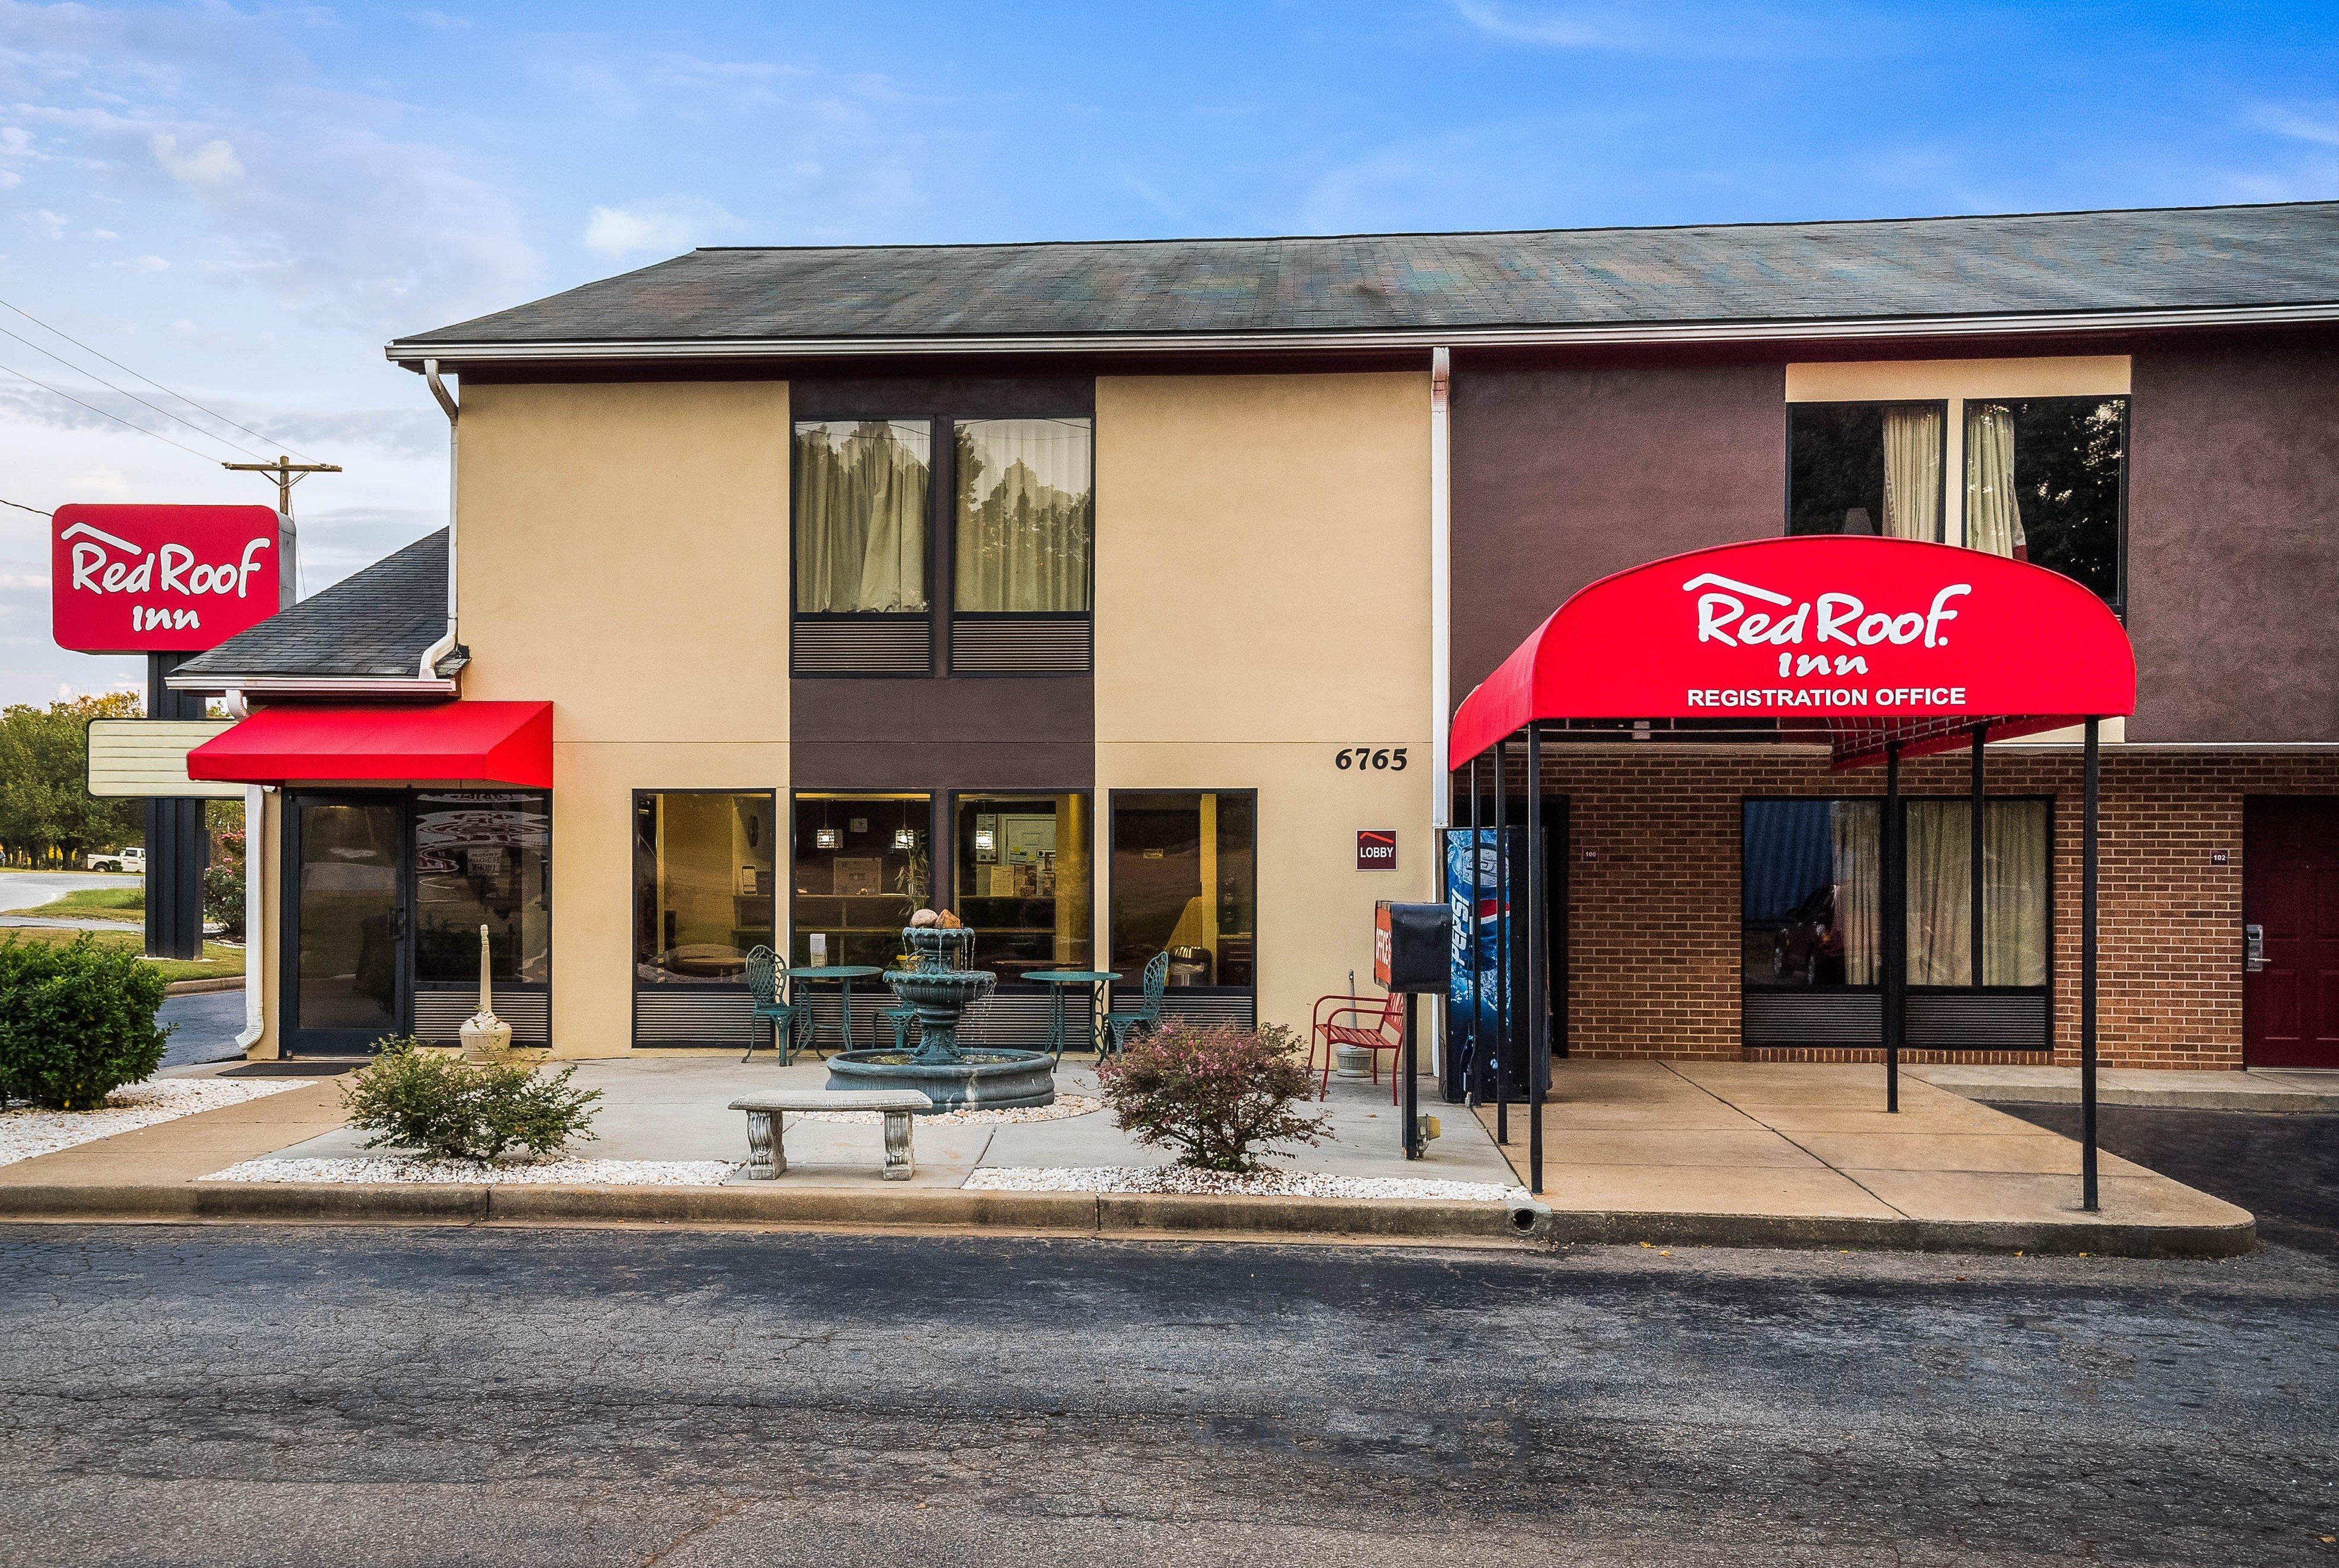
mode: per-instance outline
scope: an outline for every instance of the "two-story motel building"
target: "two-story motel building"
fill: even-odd
[[[453,526],[183,666],[174,685],[241,692],[255,715],[213,746],[212,771],[265,787],[255,1054],[337,1053],[404,1030],[446,1039],[472,1007],[479,924],[494,930],[499,1011],[561,1057],[742,1045],[745,952],[771,942],[802,963],[884,965],[913,907],[957,909],[1003,983],[982,1027],[997,1041],[1041,1028],[1040,967],[1138,971],[1169,950],[1172,1012],[1305,1024],[1311,1000],[1368,971],[1372,902],[1440,896],[1436,826],[1467,809],[1443,786],[1454,705],[1577,587],[1653,557],[1783,533],[1872,533],[2021,557],[2078,578],[2121,614],[2139,662],[2139,703],[2105,745],[2103,1051],[2109,1065],[2339,1064],[2339,204],[1870,222],[1140,243],[709,250],[389,346],[391,360],[427,376],[454,423]],[[1571,735],[1544,762],[1554,1047],[1574,1054],[1857,1059],[1878,1045],[1878,783],[1813,747],[1708,745],[1691,726]],[[1975,888],[1962,757],[1906,769],[1909,1040],[1915,1054],[2044,1063],[2072,1050],[2077,748],[2056,734],[1990,746],[1983,885]],[[1395,868],[1363,868],[1358,833],[1395,830]],[[2022,656],[2055,659],[2056,627],[2041,625]]]

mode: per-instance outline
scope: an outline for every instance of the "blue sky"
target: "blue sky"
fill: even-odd
[[[0,4],[0,300],[257,432],[220,425],[2,309],[0,362],[195,449],[183,452],[0,373],[0,498],[15,502],[265,500],[260,481],[216,468],[237,452],[94,382],[34,344],[252,449],[286,445],[346,467],[298,492],[310,591],[444,521],[444,425],[418,380],[381,360],[380,343],[707,243],[934,242],[1671,223],[2339,198],[2339,5],[1579,5],[1507,0],[1148,5],[525,5],[418,7]],[[0,510],[0,702],[44,700],[136,679],[135,662],[64,654],[49,642],[44,521]]]

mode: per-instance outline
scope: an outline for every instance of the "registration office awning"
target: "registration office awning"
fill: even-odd
[[[277,706],[262,709],[188,754],[188,772],[192,778],[250,784],[323,783],[391,784],[436,784],[547,789],[553,785],[551,702],[459,701],[438,705]]]
[[[1568,598],[1457,709],[1451,731],[1453,765],[1459,766],[1533,723],[1645,721],[1831,743],[1840,767],[1880,761],[1892,742],[1905,758],[1967,745],[1978,726],[1995,740],[2133,712],[2136,664],[2123,626],[2098,597],[2074,579],[2040,567],[1964,548],[1873,537],[1796,537],[1727,545],[1661,559],[1594,582]]]

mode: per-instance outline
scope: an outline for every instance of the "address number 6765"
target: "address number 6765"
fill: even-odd
[[[1389,747],[1355,746],[1342,748],[1336,753],[1335,766],[1341,770],[1404,771],[1407,764],[1406,747]]]

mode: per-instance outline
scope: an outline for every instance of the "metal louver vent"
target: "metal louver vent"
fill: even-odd
[[[932,669],[931,623],[925,616],[888,616],[848,618],[794,619],[791,628],[791,673],[806,677],[855,676],[925,676]]]
[[[1881,1044],[1881,1000],[1875,991],[1746,991],[1742,1002],[1742,1041],[1749,1046],[1818,1046],[1875,1047]]]
[[[1256,994],[1248,990],[1188,988],[1171,988],[1164,992],[1162,1011],[1164,1021],[1176,1020],[1201,1024],[1256,1028]],[[1110,1005],[1117,1011],[1135,1011],[1142,1004],[1142,987],[1123,984],[1114,988]]]
[[[1088,616],[1018,616],[992,618],[962,615],[952,620],[951,670],[957,675],[1043,674],[1087,674],[1092,667],[1091,620]]]
[[[637,1046],[716,1046],[745,1048],[752,1002],[746,989],[679,987],[667,991],[637,992],[634,1001],[634,1040]]]
[[[1910,993],[1906,1018],[1906,1040],[1912,1049],[2041,1050],[2050,1048],[2048,1000],[2043,991]]]
[[[477,988],[442,991],[416,991],[412,1002],[414,1036],[428,1043],[453,1043],[459,1040],[461,1025],[478,1011]],[[498,986],[492,1000],[497,1015],[513,1028],[513,1043],[520,1045],[545,1045],[549,1043],[549,991],[518,991]]]

